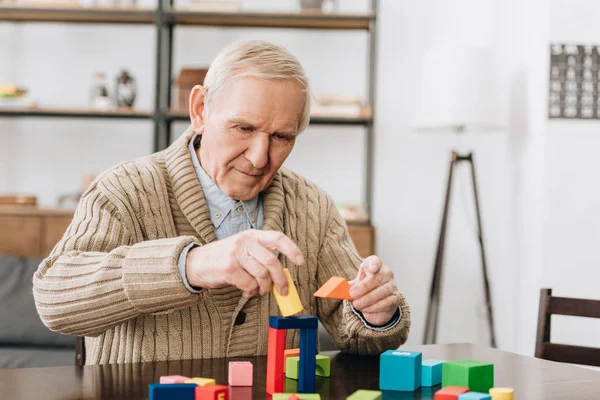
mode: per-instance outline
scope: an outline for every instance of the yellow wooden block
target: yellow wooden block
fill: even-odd
[[[300,300],[298,293],[290,274],[288,269],[283,269],[284,272],[287,278],[288,282],[288,296],[283,296],[276,291],[275,287],[273,290],[275,297],[282,315],[282,316],[286,317],[294,315],[299,313],[303,311],[303,307]]]
[[[491,396],[492,400],[513,400],[514,389],[510,388],[492,388],[488,391]]]
[[[210,378],[204,378],[196,377],[185,381],[185,383],[190,384],[195,384],[198,386],[204,386],[215,385],[215,380]]]

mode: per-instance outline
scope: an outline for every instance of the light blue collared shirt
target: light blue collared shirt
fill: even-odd
[[[194,144],[198,135],[194,135],[188,145],[193,165],[204,193],[205,199],[209,208],[211,221],[214,227],[217,240],[221,240],[249,229],[262,229],[264,222],[263,202],[259,195],[249,201],[240,201],[231,199],[218,187],[202,167],[198,158]],[[185,269],[187,252],[198,244],[191,243],[181,251],[178,261],[178,268],[185,287],[192,293],[199,293],[204,289],[192,287],[188,282]],[[382,326],[373,326],[366,321],[362,313],[352,308],[353,312],[357,315],[368,328],[381,331],[391,329],[400,322],[401,316],[400,309],[388,323]]]

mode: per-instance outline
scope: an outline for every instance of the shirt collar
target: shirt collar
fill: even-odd
[[[194,134],[189,143],[188,148],[190,152],[193,166],[196,172],[204,193],[205,199],[209,208],[211,221],[215,228],[219,228],[221,224],[226,218],[230,212],[241,205],[248,220],[252,228],[256,228],[256,223],[258,218],[259,200],[259,195],[248,201],[237,201],[230,198],[216,185],[212,179],[201,166],[200,162],[198,158],[194,144],[197,140],[198,135]]]

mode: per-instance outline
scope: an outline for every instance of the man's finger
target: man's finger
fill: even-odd
[[[303,256],[300,250],[292,240],[281,232],[273,231],[265,231],[257,230],[256,237],[260,245],[272,251],[277,250],[282,253],[297,265],[301,265],[305,262]]]
[[[398,297],[394,294],[391,295],[364,309],[360,310],[363,313],[372,313],[387,312],[394,308],[399,306],[398,301]]]
[[[381,259],[377,256],[373,255],[364,259],[362,263],[361,264],[361,268],[362,268],[367,272],[374,274],[378,273],[382,266],[383,265]]]
[[[361,311],[377,303],[381,300],[386,298],[393,294],[395,290],[395,286],[390,282],[385,284],[377,287],[373,290],[368,293],[364,296],[355,299],[352,303],[355,309]]]
[[[271,291],[273,282],[272,282],[270,274],[268,270],[257,260],[253,256],[249,255],[244,261],[241,266],[250,275],[257,281],[259,288],[259,293],[261,296],[266,294]]]
[[[258,283],[254,277],[252,276],[241,267],[235,270],[231,275],[231,284],[241,290],[244,297],[249,298],[255,295],[258,291],[259,287]]]
[[[261,264],[261,269],[267,273],[269,280],[269,284],[274,284],[278,292],[283,295],[287,295],[288,285],[287,279],[284,272],[281,264],[275,255],[270,251],[256,243],[253,243],[248,246],[249,255],[259,263]],[[269,286],[269,291],[272,289]]]
[[[367,275],[363,280],[357,281],[351,286],[350,291],[350,296],[354,299],[358,299],[364,296],[376,288],[382,285],[382,281],[380,275]]]

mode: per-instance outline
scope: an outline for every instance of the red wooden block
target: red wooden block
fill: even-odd
[[[285,348],[286,330],[282,329],[276,329],[270,327],[268,331],[267,369],[267,383],[266,392],[269,394],[279,393],[283,391],[284,383],[284,375],[283,371],[284,365],[284,354]]]
[[[288,357],[299,357],[300,353],[300,349],[298,348],[294,349],[289,349],[284,351],[284,360],[283,371],[285,374],[286,370],[286,361]]]
[[[227,386],[219,385],[209,385],[207,386],[197,386],[195,390],[195,400],[228,400],[228,396],[229,390]]]
[[[458,400],[459,395],[470,391],[471,390],[467,387],[447,386],[434,393],[434,400]]]

